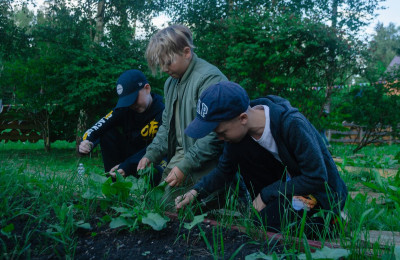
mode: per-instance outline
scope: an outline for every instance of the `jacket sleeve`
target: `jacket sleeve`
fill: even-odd
[[[118,169],[123,169],[127,175],[137,172],[136,171],[136,169],[139,162],[145,153],[146,149],[147,148],[143,148],[136,153],[127,158],[124,162],[121,162]]]
[[[200,169],[206,162],[214,160],[220,155],[223,148],[223,142],[219,140],[214,132],[212,132],[203,138],[196,140],[194,144],[185,154],[183,159],[176,165],[185,175],[189,174],[193,171]],[[201,86],[199,89],[199,97],[201,93],[211,85],[226,80],[226,77],[222,75],[209,75],[203,79],[200,84]]]
[[[286,196],[299,195],[307,195],[325,191],[328,179],[327,169],[324,160],[322,152],[320,148],[318,140],[315,134],[316,132],[311,125],[307,122],[305,118],[295,117],[288,126],[286,135],[282,136],[286,141],[288,152],[292,154],[299,167],[300,174],[296,176],[291,176],[290,180],[286,182],[280,180],[262,189],[261,194],[262,200],[266,203],[282,194]]]
[[[169,111],[168,106],[165,106],[165,109],[163,110],[161,120],[162,122],[158,129],[157,133],[152,142],[147,148],[144,157],[148,158],[151,162],[157,163],[161,161],[167,155],[168,151],[168,136],[169,128],[167,120]],[[164,94],[166,97],[166,92]]]
[[[91,142],[94,142],[99,138],[107,131],[113,127],[121,123],[120,117],[121,119],[123,112],[124,111],[118,110],[111,110],[107,115],[102,118],[94,125],[89,129],[86,131],[82,138],[82,140],[87,140]]]
[[[234,156],[234,155],[230,149],[230,144],[225,144],[224,148],[223,153],[220,157],[216,168],[215,168],[208,174],[202,178],[200,180],[193,188],[199,192],[198,199],[201,199],[206,197],[213,192],[225,187],[228,183],[230,184],[233,180],[238,169],[238,165],[237,161]]]

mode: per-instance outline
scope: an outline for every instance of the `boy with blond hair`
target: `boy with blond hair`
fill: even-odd
[[[138,165],[138,169],[143,169],[153,162],[158,162],[166,156],[169,160],[163,176],[169,185],[166,192],[169,201],[177,196],[171,194],[171,187],[181,187],[180,192],[183,193],[203,176],[216,166],[218,158],[222,151],[223,144],[213,132],[200,139],[194,139],[184,135],[183,131],[196,116],[196,104],[201,93],[211,85],[228,79],[219,69],[197,56],[194,52],[192,33],[185,25],[172,25],[152,35],[146,51],[146,56],[148,63],[154,74],[158,72],[164,72],[170,75],[164,84],[165,109],[163,113],[163,123],[160,127],[156,136]]]

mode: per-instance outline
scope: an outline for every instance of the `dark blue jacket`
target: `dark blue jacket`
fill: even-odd
[[[264,98],[257,99],[251,102],[251,106],[266,105],[270,108],[270,124],[271,132],[277,145],[279,156],[282,162],[277,161],[269,152],[258,144],[248,135],[238,143],[225,143],[223,154],[220,158],[217,167],[200,181],[194,188],[199,191],[200,198],[224,186],[227,182],[231,181],[238,168],[250,192],[254,197],[261,193],[262,200],[267,203],[282,194],[288,197],[295,195],[313,195],[324,209],[332,209],[337,213],[343,208],[347,195],[347,189],[328,150],[324,144],[318,132],[314,127],[297,109],[292,107],[288,101],[280,97],[271,95]],[[285,169],[290,173],[291,179],[286,182]]]

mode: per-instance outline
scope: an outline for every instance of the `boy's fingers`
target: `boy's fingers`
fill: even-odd
[[[137,169],[137,170],[141,170],[145,168],[150,165],[150,160],[146,158],[142,158],[139,162]]]
[[[185,207],[187,204],[187,202],[183,201],[179,203],[176,207],[177,211],[178,210]]]
[[[182,204],[183,196],[178,196],[175,200],[175,205],[177,209],[179,209],[183,206]]]
[[[184,198],[182,201],[182,198],[180,198],[181,200],[177,205],[176,207],[178,210],[185,207],[189,202],[187,198]]]

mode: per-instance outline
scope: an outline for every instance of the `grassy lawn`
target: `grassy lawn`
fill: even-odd
[[[113,182],[105,177],[100,152],[95,150],[92,156],[78,157],[75,152],[75,143],[53,142],[51,153],[45,153],[42,141],[34,144],[26,143],[8,143],[0,142],[0,242],[1,258],[10,259],[48,256],[50,252],[56,252],[57,257],[69,256],[74,259],[77,242],[76,232],[80,230],[90,230],[94,227],[106,226],[115,229],[125,229],[133,232],[138,229],[149,228],[156,230],[163,229],[168,219],[164,214],[165,207],[159,203],[163,193],[164,183],[154,189],[149,188],[146,176],[139,179],[131,177]],[[400,232],[400,178],[399,169],[400,145],[370,146],[365,148],[357,155],[351,154],[353,146],[333,144],[331,148],[332,153],[351,194],[346,204],[347,222],[340,222],[339,236],[334,237],[329,234],[321,234],[318,241],[337,243],[345,252],[335,251],[330,259],[336,259],[342,255],[350,259],[358,259],[362,256],[373,259],[377,258],[390,259],[400,256],[399,247],[395,247],[393,240],[387,241],[382,238],[377,241],[371,239],[377,231]],[[306,253],[305,259],[319,259],[317,255],[311,255],[311,251],[307,248],[300,250],[291,237],[297,237],[304,242],[304,236],[301,231],[283,231],[285,242],[278,255],[292,255]],[[229,214],[215,215],[222,224],[227,227],[234,225],[244,226],[249,237],[257,240],[248,216],[235,217]],[[192,210],[187,213],[180,213],[179,220],[192,221],[193,225],[203,217],[193,218]],[[78,178],[77,169],[79,162],[85,165],[85,175],[82,181]],[[206,249],[216,258],[223,256],[223,250],[212,250],[212,245]],[[390,169],[394,175],[387,177],[381,177],[379,169]],[[235,202],[229,199],[226,207],[232,212],[237,211]],[[268,249],[262,253],[269,254],[274,251]],[[205,239],[205,236],[199,235],[199,239]],[[93,236],[98,235],[91,231]]]

